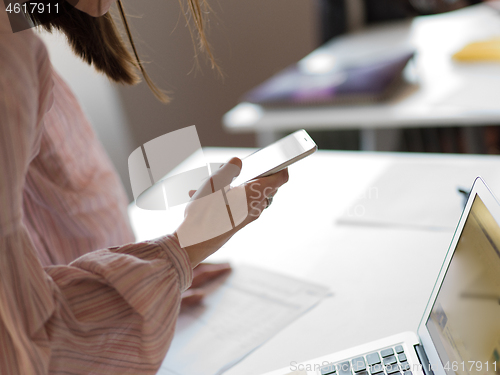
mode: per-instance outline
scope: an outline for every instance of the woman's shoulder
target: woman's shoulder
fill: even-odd
[[[0,97],[4,97],[9,96],[12,103],[22,103],[22,110],[33,115],[37,124],[39,123],[51,105],[53,84],[52,73],[52,67],[47,49],[44,43],[38,35],[37,36],[33,30],[29,29],[16,33],[4,34],[0,34]]]
[[[30,86],[34,85],[39,86],[41,78],[43,81],[45,76],[50,74],[50,62],[48,52],[46,47],[41,39],[32,29],[30,29],[14,33],[0,33],[0,79],[5,82],[13,83],[17,86],[19,84],[26,84]]]

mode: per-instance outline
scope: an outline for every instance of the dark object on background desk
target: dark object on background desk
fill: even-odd
[[[443,13],[459,9],[467,6],[477,4],[483,0],[409,0],[410,4],[422,15],[427,15],[434,14]]]
[[[463,198],[463,207],[465,208],[466,205],[470,195],[471,191],[472,190],[468,189],[459,187],[457,189],[460,194],[462,194]]]
[[[245,95],[243,100],[269,107],[286,107],[296,105],[323,105],[346,104],[363,104],[385,100],[398,88],[405,83],[402,77],[402,72],[408,62],[414,55],[414,51],[404,51],[387,58],[335,69],[330,72],[318,74],[307,73],[298,63],[277,74]]]
[[[457,9],[464,6],[480,3],[483,0],[361,0],[363,11],[362,16],[364,25],[371,25],[383,22],[414,17],[418,15],[431,14],[439,13]],[[319,30],[320,43],[322,44],[333,38],[348,32],[347,11],[346,0],[316,0],[318,5]]]
[[[418,13],[411,4],[409,0],[362,0],[363,16],[363,24],[368,25],[413,17],[418,15]],[[322,44],[330,40],[331,38],[336,37],[348,32],[347,11],[346,0],[316,0],[318,4],[318,11],[320,35],[320,43]]]

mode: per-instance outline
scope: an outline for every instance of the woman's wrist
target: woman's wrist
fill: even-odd
[[[185,250],[187,254],[191,264],[191,267],[194,268],[206,258],[207,257],[202,257],[199,253],[199,249],[194,248],[196,245],[189,246],[183,247],[180,242],[177,232],[174,232],[172,235],[176,240],[178,242],[180,247]]]

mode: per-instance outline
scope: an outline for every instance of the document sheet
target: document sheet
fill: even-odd
[[[492,190],[496,196],[500,196],[500,177],[497,160],[464,161],[460,164],[430,161],[426,163],[419,160],[408,159],[391,164],[384,173],[371,183],[361,195],[336,222],[342,224],[395,227],[453,231],[456,227],[465,204],[466,196],[458,189],[469,192],[476,176],[481,176]]]
[[[179,316],[173,341],[165,359],[157,375],[184,375],[188,374],[205,375],[221,374],[242,359],[316,304],[329,293],[328,288],[249,266],[236,266],[226,279],[211,284],[203,301],[199,306],[183,309]]]

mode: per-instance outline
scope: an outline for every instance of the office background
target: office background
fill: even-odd
[[[137,46],[150,76],[161,87],[171,92],[174,101],[167,105],[158,103],[145,83],[131,87],[117,86],[110,83],[72,55],[60,36],[45,36],[53,63],[74,90],[116,167],[131,198],[127,166],[128,155],[141,144],[171,131],[195,124],[203,146],[252,147],[256,145],[254,134],[230,134],[222,126],[222,116],[237,104],[243,94],[286,67],[298,61],[330,38],[345,32],[357,30],[365,24],[415,15],[408,3],[392,8],[389,4],[396,4],[399,0],[380,0],[378,13],[365,4],[365,9],[360,11],[361,0],[321,0],[227,1],[209,2],[214,11],[209,17],[208,37],[224,75],[219,77],[202,54],[199,58],[200,70],[196,69],[195,50],[178,1],[137,2],[130,0],[124,2]],[[310,132],[321,148],[354,149],[359,148],[357,131]],[[460,133],[457,129],[429,130],[449,140],[454,144],[460,144]],[[424,138],[419,129],[405,130],[405,139],[417,140]],[[402,144],[406,151],[429,151],[416,148]],[[491,139],[499,134],[493,132],[487,136]],[[459,152],[459,148],[448,148],[452,151]]]
[[[315,27],[316,5],[314,1],[292,0],[217,1],[209,2],[214,11],[209,17],[209,28],[208,37],[225,77],[221,79],[210,67],[203,55],[199,59],[201,71],[192,70],[195,65],[193,45],[183,16],[178,1],[140,2],[129,0],[125,2],[129,14],[144,15],[140,18],[130,18],[143,59],[153,61],[147,67],[149,73],[157,84],[171,91],[174,100],[168,105],[162,105],[156,101],[145,84],[119,89],[136,139],[140,144],[167,132],[191,125],[196,125],[203,146],[254,146],[254,137],[250,135],[230,135],[222,129],[221,120],[224,113],[237,104],[242,94],[293,62],[298,60],[319,45]]]

